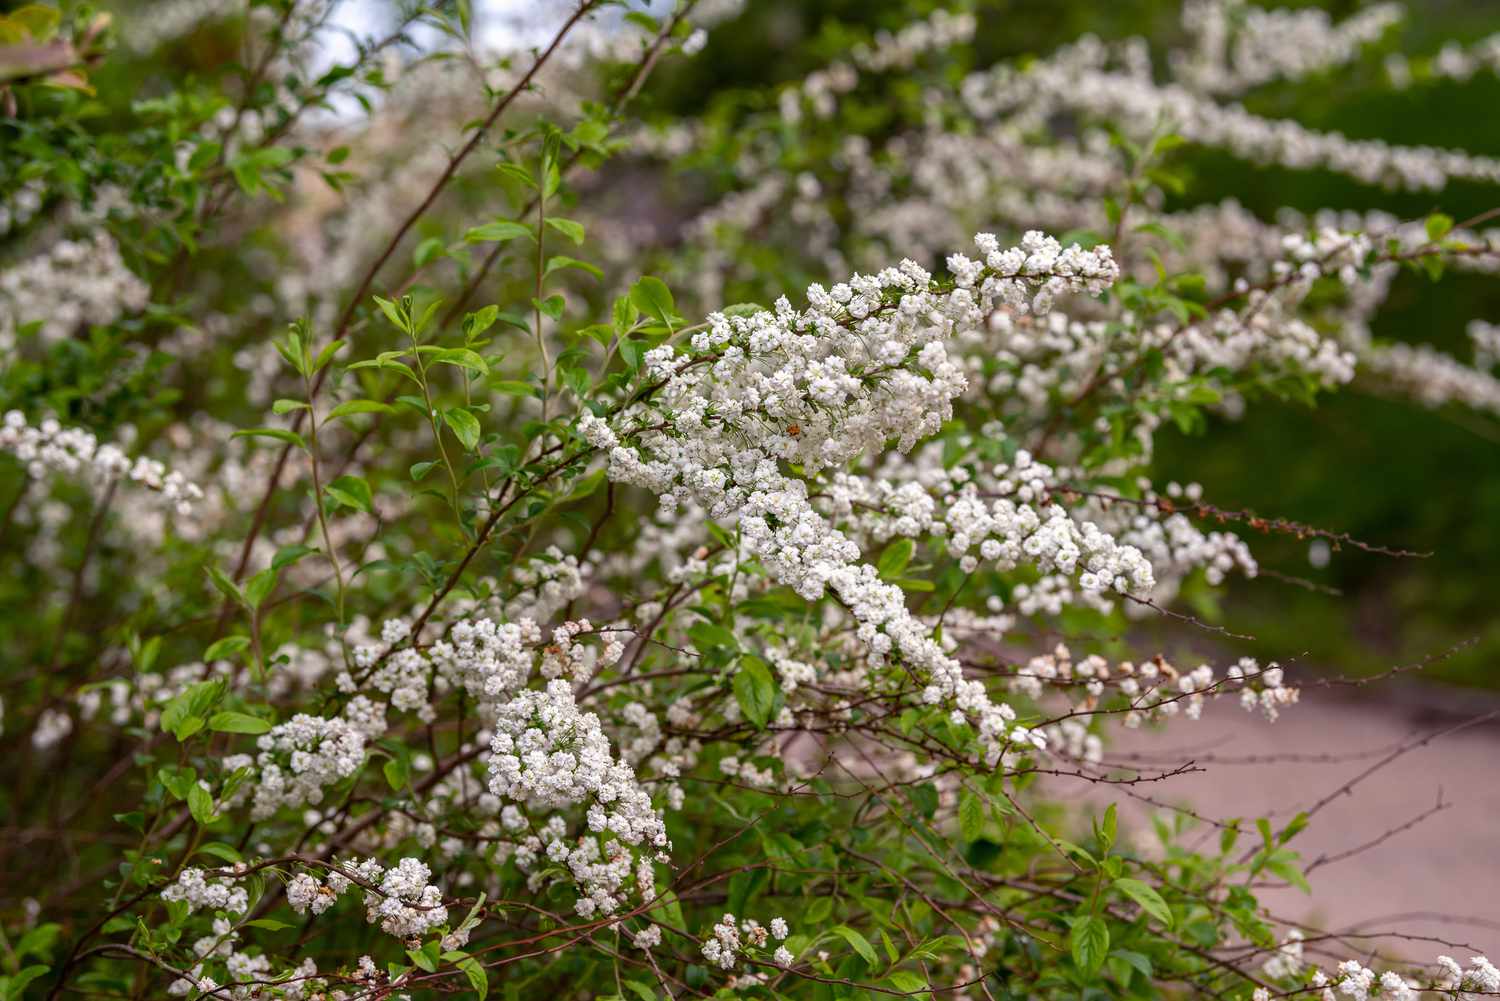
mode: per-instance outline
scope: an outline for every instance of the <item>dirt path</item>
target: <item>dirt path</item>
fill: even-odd
[[[1295,890],[1268,891],[1263,897],[1278,917],[1311,927],[1366,933],[1365,948],[1424,962],[1448,953],[1465,962],[1473,949],[1500,958],[1500,719],[1500,715],[1436,738],[1395,758],[1348,791],[1329,800],[1292,844],[1307,861],[1343,853],[1373,841],[1435,806],[1441,793],[1445,808],[1357,854],[1316,867],[1310,876],[1312,897]],[[1276,811],[1273,826],[1279,828],[1300,809],[1309,809],[1400,747],[1500,708],[1494,697],[1414,689],[1392,689],[1383,701],[1349,698],[1328,690],[1312,690],[1272,724],[1223,699],[1197,723],[1175,720],[1167,730],[1130,734],[1114,743],[1113,754],[1136,754],[1168,766],[1196,758],[1207,771],[1173,778],[1143,790],[1155,798],[1217,818],[1254,817]],[[1396,931],[1439,938],[1451,944],[1406,940],[1377,933]]]

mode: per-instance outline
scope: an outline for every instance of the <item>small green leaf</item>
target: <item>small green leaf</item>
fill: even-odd
[[[631,302],[644,314],[657,320],[671,329],[676,316],[674,299],[667,285],[659,279],[652,276],[644,276],[633,285],[629,293]]]
[[[477,445],[481,432],[479,421],[469,412],[461,408],[451,408],[443,412],[444,421],[465,449],[472,451]]]
[[[249,437],[265,437],[295,445],[305,450],[306,446],[304,441],[300,435],[287,429],[267,427],[257,427],[234,431],[230,438]]]
[[[485,1001],[488,995],[489,985],[486,973],[479,961],[471,956],[457,963],[458,968],[465,974],[479,1001]]]
[[[288,399],[278,399],[273,404],[273,413],[277,415],[283,415],[290,412],[309,408],[309,404],[303,401]]]
[[[1101,966],[1108,952],[1110,939],[1108,929],[1104,921],[1095,915],[1086,915],[1074,920],[1070,934],[1070,951],[1075,964],[1086,973],[1094,973]]]
[[[367,513],[373,513],[373,501],[371,489],[366,481],[359,477],[351,475],[343,475],[325,486],[325,492],[340,504]]]
[[[575,269],[582,270],[599,279],[604,277],[603,271],[593,264],[574,258],[562,255],[557,255],[550,258],[547,262],[544,274],[550,275],[557,271],[565,269]]]
[[[512,380],[498,380],[490,383],[490,388],[500,393],[513,396],[530,397],[536,395],[536,387],[531,383]]]
[[[887,579],[900,577],[910,562],[915,548],[913,540],[909,538],[899,538],[889,543],[882,551],[877,560],[877,568],[881,577]]]
[[[501,162],[496,164],[496,169],[503,175],[523,183],[534,189],[537,187],[535,179],[526,169],[518,164],[510,162]]]
[[[236,863],[242,861],[242,856],[233,846],[220,842],[210,842],[199,845],[197,853],[210,855],[230,863]]]
[[[907,994],[914,994],[928,990],[929,984],[922,976],[913,971],[905,970],[897,970],[891,972],[886,978],[886,982],[897,990]]]
[[[490,370],[488,365],[480,355],[472,349],[455,347],[444,350],[433,359],[435,363],[457,366],[481,375],[488,375]]]
[[[258,735],[272,730],[272,724],[267,720],[241,712],[223,711],[214,714],[208,721],[209,728],[218,732]]]
[[[544,220],[548,226],[563,234],[577,245],[581,245],[585,237],[585,229],[581,224],[573,220],[559,217],[548,217]]]
[[[464,239],[468,243],[491,242],[506,242],[523,237],[534,239],[532,231],[529,227],[513,221],[501,220],[469,229],[465,234]]]
[[[1145,912],[1170,928],[1173,923],[1172,915],[1169,907],[1156,890],[1143,882],[1132,878],[1118,878],[1114,884],[1115,888],[1140,905]]]
[[[398,791],[405,787],[409,779],[410,771],[409,760],[401,755],[386,760],[382,767],[383,774],[393,791]]]
[[[250,646],[250,639],[245,636],[228,636],[215,642],[203,653],[203,660],[208,663],[225,658],[242,651]]]
[[[359,414],[379,413],[384,414],[394,412],[394,407],[377,401],[365,399],[347,401],[336,406],[328,414],[325,419],[330,420],[340,419]]]
[[[212,795],[200,784],[194,783],[188,791],[187,801],[190,813],[194,820],[201,826],[205,826],[214,819]]]
[[[760,729],[764,728],[770,720],[774,705],[776,692],[776,684],[764,662],[754,657],[744,657],[733,679],[733,690],[738,704],[744,717]]]
[[[1451,216],[1441,213],[1434,213],[1425,220],[1425,228],[1429,241],[1436,242],[1440,240],[1453,229],[1454,221]]]
[[[966,789],[961,796],[958,810],[961,834],[965,841],[977,841],[983,835],[986,814],[982,800],[972,792]]]
[[[873,948],[866,938],[858,931],[845,925],[837,925],[831,931],[844,939],[870,966],[875,966],[878,962],[877,956]]]
[[[443,255],[446,250],[446,243],[439,237],[430,237],[420,242],[413,252],[413,265],[419,269],[424,267],[433,260]]]

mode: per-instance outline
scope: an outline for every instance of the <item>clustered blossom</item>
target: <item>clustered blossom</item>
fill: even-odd
[[[29,475],[39,477],[50,471],[72,475],[87,471],[97,483],[108,483],[124,479],[155,491],[180,515],[192,514],[194,502],[203,499],[203,491],[178,471],[169,471],[163,463],[145,456],[130,460],[121,447],[112,443],[100,444],[94,434],[81,428],[63,426],[54,418],[45,418],[39,425],[31,426],[20,411],[7,411],[0,427],[0,449],[9,452],[25,464]]]
[[[191,910],[207,909],[241,915],[247,910],[249,903],[247,890],[243,886],[237,885],[233,877],[208,877],[202,869],[186,868],[179,873],[176,881],[161,891],[162,898],[169,901],[185,901]]]
[[[597,715],[579,710],[569,683],[561,678],[549,681],[544,690],[523,690],[497,710],[488,765],[490,793],[537,810],[585,806],[589,833],[571,847],[559,836],[547,839],[546,850],[549,859],[567,864],[582,892],[576,906],[581,916],[615,912],[627,890],[627,880],[633,875],[637,891],[648,900],[655,894],[651,860],[671,849],[664,823],[628,762],[616,761]],[[630,848],[642,849],[638,858]]]
[[[31,324],[37,324],[36,337],[48,344],[68,339],[89,326],[114,323],[120,316],[142,310],[149,302],[150,288],[126,266],[116,240],[98,223],[89,238],[59,240],[46,250],[0,270],[0,352],[9,353],[17,348],[23,331]]]
[[[350,777],[358,771],[364,761],[366,734],[357,725],[339,717],[319,717],[298,713],[289,721],[279,724],[257,739],[258,752],[253,762],[257,772],[253,793],[252,817],[258,820],[270,817],[283,807],[321,803],[326,788]],[[249,756],[239,755],[225,760],[229,769],[251,764]]]
[[[733,316],[714,313],[684,355],[665,344],[646,353],[649,377],[662,383],[649,414],[631,409],[611,423],[610,478],[652,489],[667,512],[688,501],[702,505],[714,519],[737,516],[743,550],[759,559],[771,576],[812,601],[831,588],[854,617],[873,666],[897,656],[930,679],[923,698],[932,704],[949,700],[958,719],[975,718],[989,762],[1000,759],[1014,712],[991,702],[981,683],[965,679],[961,667],[908,611],[901,588],[881,581],[873,565],[862,563],[859,547],[820,513],[809,497],[808,479],[785,475],[780,463],[797,464],[807,478],[895,442],[902,452],[938,430],[967,381],[947,355],[946,342],[960,330],[972,328],[1000,301],[1045,311],[1060,292],[1101,292],[1119,273],[1107,248],[1063,248],[1051,238],[1030,232],[1019,247],[1004,251],[989,234],[975,238],[985,259],[949,258],[958,285],[945,292],[913,261],[825,289],[815,284],[808,291],[809,308],[799,313],[783,298],[773,310]],[[1124,572],[1107,561],[1089,569],[1108,572],[1103,586],[1127,589],[1149,583],[1149,568],[1134,563]],[[1054,533],[1037,538],[1036,555],[1051,552],[1072,566],[1071,539]],[[1105,553],[1103,535],[1084,539],[1077,552]],[[605,439],[591,422],[585,433]]]
[[[445,923],[448,915],[440,888],[429,883],[431,872],[426,864],[415,858],[402,858],[396,866],[381,873],[378,866],[371,861],[355,866],[355,872],[370,882],[378,882],[378,889],[366,890],[367,921],[378,924],[387,933],[403,939],[420,938],[429,930]]]
[[[732,970],[736,965],[741,945],[740,934],[733,914],[725,913],[719,922],[713,926],[711,937],[705,937],[702,948],[704,958],[726,970]]]

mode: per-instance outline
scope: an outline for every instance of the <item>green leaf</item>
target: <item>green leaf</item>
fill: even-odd
[[[265,437],[295,445],[305,450],[306,446],[304,441],[300,435],[287,429],[268,427],[257,427],[234,431],[230,438],[249,437]]]
[[[394,301],[385,299],[379,296],[372,296],[373,300],[392,325],[403,331],[409,331],[410,327],[408,322]]]
[[[233,846],[220,842],[209,842],[201,845],[197,848],[197,853],[210,855],[232,864],[242,861],[242,856]]]
[[[457,963],[458,968],[465,974],[479,1001],[485,1001],[489,991],[489,985],[486,973],[479,961],[471,956]]]
[[[478,353],[468,348],[455,347],[444,350],[433,359],[436,364],[446,364],[463,368],[481,375],[488,375],[490,370],[488,365]]]
[[[518,164],[510,162],[501,162],[496,164],[496,168],[502,175],[521,182],[534,189],[537,187],[536,181],[529,171]]]
[[[413,252],[413,262],[415,267],[419,269],[438,257],[443,255],[446,249],[446,243],[439,237],[430,237],[420,242]]]
[[[1132,878],[1120,878],[1115,880],[1114,887],[1141,906],[1145,912],[1168,927],[1172,927],[1173,921],[1170,909],[1164,900],[1155,889],[1143,882]]]
[[[1116,805],[1112,803],[1107,807],[1099,832],[1099,836],[1103,850],[1106,854],[1114,844],[1117,836],[1117,814]]]
[[[1436,242],[1440,240],[1453,229],[1454,221],[1451,216],[1441,213],[1434,213],[1425,220],[1425,228],[1429,241]]]
[[[187,801],[190,813],[194,820],[201,826],[205,826],[214,819],[212,795],[198,783],[194,783],[188,791]]]
[[[252,927],[272,931],[278,931],[293,927],[291,924],[273,919],[265,918],[259,918],[244,922],[243,927]]]
[[[774,705],[777,686],[764,662],[755,657],[744,657],[733,679],[733,690],[742,714],[759,729],[763,729],[769,722]]]
[[[387,404],[367,399],[358,399],[344,402],[333,408],[324,419],[329,420],[340,419],[359,414],[379,413],[383,414],[395,412],[395,408]]]
[[[574,220],[557,217],[547,217],[545,221],[547,225],[561,233],[578,245],[583,243],[585,236],[585,227]]]
[[[409,780],[410,772],[409,760],[403,756],[389,758],[383,765],[382,770],[385,777],[392,790],[397,791],[405,787]]]
[[[205,569],[215,587],[227,598],[241,605],[247,605],[246,598],[238,586],[216,566],[208,565]]]
[[[229,636],[216,641],[204,652],[203,657],[204,662],[208,663],[225,658],[242,651],[250,646],[250,638],[245,636]]]
[[[1307,827],[1310,819],[1307,812],[1302,811],[1297,813],[1291,821],[1277,834],[1276,841],[1278,845],[1286,843]]]
[[[914,994],[928,990],[930,984],[920,975],[910,970],[897,970],[891,972],[885,979],[893,988],[906,994]]]
[[[251,609],[258,609],[275,588],[277,583],[279,570],[273,567],[262,571],[253,576],[244,586],[244,593],[246,602]]]
[[[197,773],[195,768],[184,766],[164,766],[158,770],[157,777],[164,787],[177,799],[181,800],[186,799],[197,780]]]
[[[967,841],[976,841],[981,837],[984,831],[986,813],[982,799],[967,789],[961,795],[958,813],[962,837]]]
[[[1070,934],[1070,951],[1075,964],[1086,973],[1094,973],[1101,966],[1108,952],[1110,939],[1108,929],[1104,921],[1095,915],[1086,915],[1074,920]]]
[[[550,258],[547,262],[544,274],[550,275],[557,271],[570,268],[582,270],[599,279],[604,277],[603,271],[593,264],[574,258],[562,255],[557,255]]]
[[[645,315],[657,320],[671,329],[676,316],[674,299],[667,285],[659,279],[652,276],[644,276],[633,285],[629,293],[631,302]]]
[[[471,340],[482,334],[494,324],[499,314],[499,306],[491,304],[476,311],[465,314],[463,322],[463,328],[466,338]]]
[[[881,577],[887,579],[900,577],[910,562],[916,546],[911,538],[899,538],[889,543],[882,551],[877,560],[877,568]]]
[[[273,558],[271,568],[278,570],[295,563],[307,556],[320,552],[316,548],[299,544],[295,544],[280,548]]]
[[[448,426],[465,449],[472,451],[477,445],[481,432],[481,428],[477,419],[469,412],[461,408],[451,408],[443,412],[444,423]]]
[[[5,979],[4,986],[6,1001],[23,998],[26,987],[31,983],[48,972],[50,967],[38,964],[25,967],[18,972]]]
[[[858,931],[845,925],[837,925],[831,931],[840,936],[872,967],[878,964],[877,955],[868,940]]]
[[[208,721],[209,728],[218,732],[258,735],[272,730],[272,724],[267,720],[241,712],[223,711],[214,714]]]
[[[530,397],[536,395],[537,389],[532,383],[510,380],[498,380],[490,383],[490,388],[500,393],[513,396]]]
[[[615,299],[612,308],[612,322],[616,333],[623,336],[639,319],[639,309],[627,294]]]
[[[325,486],[325,492],[340,504],[367,513],[373,513],[373,501],[371,489],[364,479],[351,475],[343,475]]]
[[[278,399],[273,404],[273,413],[277,415],[283,415],[290,412],[309,408],[309,404],[303,401],[288,399]]]
[[[658,996],[656,992],[648,986],[638,981],[626,980],[623,985],[628,988],[644,1001],[657,1001]]]
[[[501,220],[469,229],[464,236],[464,240],[469,243],[490,242],[506,242],[523,237],[534,239],[532,231],[529,227],[513,221]]]

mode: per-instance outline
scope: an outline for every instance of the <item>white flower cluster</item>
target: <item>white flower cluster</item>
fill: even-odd
[[[548,858],[567,865],[582,893],[576,905],[579,915],[612,914],[620,905],[633,867],[637,890],[648,900],[654,892],[652,858],[663,860],[671,845],[662,819],[628,763],[615,760],[597,714],[580,712],[568,681],[559,678],[549,681],[544,691],[524,690],[499,708],[492,735],[488,788],[496,797],[533,808],[552,809],[584,805],[588,830],[597,837],[583,837],[572,847],[564,840],[561,819],[554,816],[556,837],[545,838]]]
[[[1483,369],[1466,365],[1451,356],[1424,344],[1395,343],[1374,345],[1363,353],[1362,362],[1371,374],[1424,405],[1434,409],[1450,404],[1457,404],[1500,416],[1500,378]]]
[[[894,69],[908,69],[925,53],[943,50],[971,40],[978,20],[969,12],[954,13],[940,9],[926,18],[910,22],[894,32],[883,30],[877,32],[871,42],[856,45],[849,51],[850,61],[838,61],[816,70],[801,80],[781,91],[778,104],[783,120],[794,124],[802,120],[804,104],[816,118],[830,118],[837,109],[839,96],[853,91],[858,84],[861,70],[872,73],[885,72]]]
[[[161,895],[165,901],[185,901],[192,910],[207,909],[235,914],[244,913],[248,907],[248,892],[243,886],[237,885],[232,877],[207,877],[203,869],[185,868],[179,874],[176,881],[162,890]]]
[[[1259,709],[1274,721],[1281,707],[1297,702],[1300,690],[1285,685],[1283,669],[1274,664],[1263,669],[1254,658],[1243,657],[1219,677],[1210,665],[1204,664],[1191,671],[1181,671],[1160,655],[1137,664],[1128,661],[1112,666],[1102,657],[1094,654],[1076,661],[1068,647],[1060,642],[1051,652],[1033,657],[1015,676],[1012,687],[1034,699],[1040,698],[1048,686],[1083,689],[1078,705],[1087,710],[1112,687],[1128,698],[1130,707],[1122,722],[1128,727],[1136,727],[1149,719],[1179,715],[1195,720],[1200,718],[1206,699],[1235,691],[1244,709],[1252,711]]]
[[[1007,65],[970,76],[963,85],[963,99],[982,120],[1024,108],[1028,120],[1041,121],[1057,110],[1072,109],[1115,122],[1133,134],[1149,135],[1165,123],[1189,141],[1222,149],[1250,161],[1302,169],[1325,168],[1365,182],[1413,190],[1439,190],[1451,179],[1500,183],[1500,160],[1446,149],[1394,146],[1379,140],[1353,140],[1341,134],[1313,131],[1292,120],[1261,118],[1235,105],[1224,105],[1177,84],[1157,84],[1148,73],[1110,71],[1103,67],[1105,49],[1097,40],[1089,39],[1018,72]]]
[[[38,426],[31,426],[23,413],[13,410],[6,412],[0,428],[0,449],[9,452],[25,464],[29,475],[39,477],[53,471],[71,475],[87,471],[99,484],[124,479],[155,491],[180,515],[191,515],[195,502],[203,498],[203,491],[178,471],[170,471],[159,461],[143,456],[130,460],[120,446],[110,443],[100,445],[95,435],[85,429],[63,426],[54,418],[44,418]]]
[[[385,870],[370,860],[355,866],[356,873],[370,882],[378,882],[378,889],[367,889],[365,900],[368,921],[373,924],[378,922],[384,932],[403,939],[419,938],[429,930],[445,923],[448,915],[440,888],[429,883],[431,872],[426,864],[415,858],[402,858],[395,867]]]
[[[1296,80],[1352,61],[1364,47],[1379,40],[1405,14],[1398,4],[1377,2],[1337,24],[1321,9],[1260,8],[1238,0],[1191,0],[1183,5],[1182,23],[1193,36],[1193,48],[1176,54],[1172,66],[1178,81],[1207,93],[1232,94],[1278,79]]]
[[[808,309],[799,313],[783,298],[773,310],[733,316],[714,314],[684,355],[665,345],[646,353],[650,377],[661,382],[658,397],[616,416],[607,430],[587,421],[585,433],[610,450],[609,476],[657,492],[665,511],[694,500],[716,519],[738,516],[742,546],[775,578],[811,602],[831,588],[858,623],[857,635],[877,667],[896,655],[930,681],[923,697],[929,703],[951,702],[957,719],[975,718],[989,761],[998,761],[1014,712],[990,702],[982,684],[965,679],[960,665],[933,640],[930,629],[910,614],[901,588],[883,582],[852,540],[830,524],[809,499],[808,480],[783,474],[781,463],[796,464],[806,478],[885,447],[892,438],[903,452],[939,429],[966,383],[963,374],[948,358],[944,342],[961,329],[973,328],[1000,300],[1044,310],[1060,292],[1099,292],[1119,274],[1107,247],[1083,250],[1031,232],[1019,247],[1003,251],[989,234],[977,236],[983,263],[955,254],[949,261],[958,285],[945,293],[913,261],[827,289],[811,286]],[[1116,565],[1105,559],[1093,572],[1109,574],[1104,586],[1127,588],[1149,580],[1149,567]],[[1068,557],[1061,527],[1035,549]],[[1085,541],[1091,559],[1106,552],[1102,537]],[[633,422],[646,430],[621,431]]]
[[[790,934],[787,922],[781,917],[774,918],[767,928],[754,919],[747,919],[737,924],[734,914],[725,913],[713,927],[711,937],[705,937],[702,947],[702,954],[707,960],[725,970],[733,970],[742,951],[747,948],[763,949],[771,939],[782,943]],[[779,965],[789,966],[795,957],[784,945],[776,949],[771,959]]]
[[[124,314],[140,311],[148,304],[150,291],[147,285],[126,266],[116,243],[101,226],[87,239],[59,241],[46,250],[0,271],[0,353],[16,349],[21,329],[32,323],[41,324],[34,335],[47,345],[73,336],[81,326],[109,324]]]
[[[702,947],[702,954],[708,961],[726,970],[731,970],[735,968],[741,946],[740,933],[733,914],[725,913],[718,923],[713,926],[711,937],[705,937]]]
[[[6,235],[11,229],[23,226],[33,218],[42,207],[47,191],[46,183],[39,178],[33,178],[22,183],[12,192],[0,196],[0,236]]]
[[[1444,975],[1438,986],[1442,989],[1454,992],[1460,1000],[1464,997],[1464,992],[1472,992],[1476,994],[1491,994],[1500,993],[1500,970],[1484,956],[1472,956],[1467,970],[1449,956],[1438,956],[1437,963],[1444,970]]]
[[[363,764],[367,737],[357,724],[342,718],[297,714],[288,721],[277,725],[256,740],[259,751],[254,760],[257,773],[253,791],[252,817],[257,820],[268,818],[282,808],[321,803],[325,788],[354,775]],[[225,767],[231,770],[251,763],[248,755],[235,755],[225,759]]]

